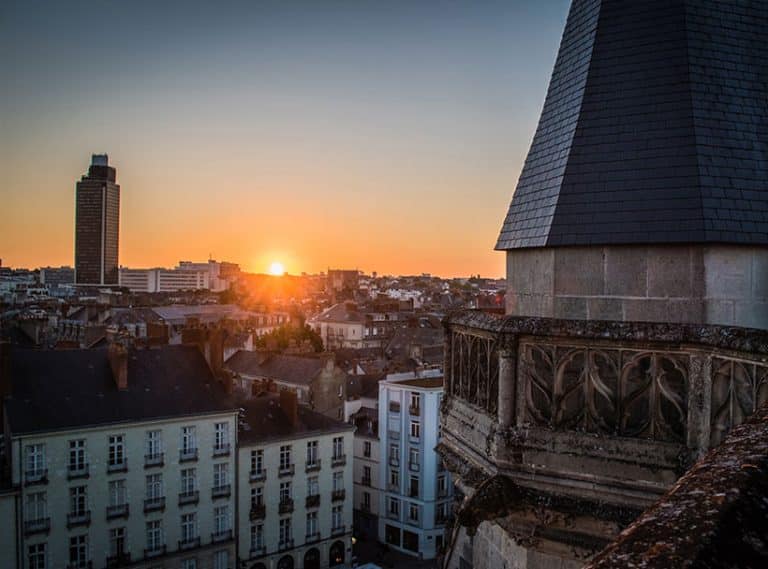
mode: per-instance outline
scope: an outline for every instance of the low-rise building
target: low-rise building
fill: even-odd
[[[239,477],[238,552],[242,565],[251,569],[291,569],[295,568],[318,569],[349,564],[352,550],[352,532],[353,426],[329,418],[298,404],[295,393],[285,389],[278,394],[265,394],[244,404],[238,446]]]
[[[17,528],[17,559],[4,547],[0,557],[0,566],[39,569],[68,569],[112,566],[231,569],[235,562],[234,530],[235,496],[235,453],[237,414],[229,402],[225,387],[213,375],[197,347],[166,346],[161,349],[131,350],[113,344],[109,349],[36,351],[14,349],[0,370],[0,381],[4,387],[5,457],[11,484],[19,494],[15,519],[3,518],[10,528]],[[5,499],[2,512],[10,510]]]
[[[379,540],[402,552],[431,560],[441,551],[445,542],[446,523],[451,515],[453,486],[450,474],[444,469],[435,449],[440,439],[439,411],[443,388],[443,373],[438,370],[428,370],[418,375],[414,373],[392,374],[379,383],[379,407],[378,411],[380,450],[379,473],[382,489],[379,502]]]

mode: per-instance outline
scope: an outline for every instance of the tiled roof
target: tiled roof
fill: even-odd
[[[117,389],[107,357],[107,349],[69,350],[39,350],[13,349],[10,358],[10,373],[12,384],[12,396],[6,400],[6,409],[13,434],[51,431],[60,429],[209,413],[234,409],[220,384],[213,376],[203,356],[195,346],[165,346],[159,349],[130,350],[128,357],[128,388],[124,392]]]
[[[496,246],[500,250],[528,247],[576,245],[689,242],[768,243],[768,2],[689,0],[645,0],[641,3],[615,0],[573,0],[540,121]]]
[[[263,377],[286,383],[301,385],[308,385],[324,366],[324,362],[319,357],[277,354],[268,354],[243,350],[239,350],[226,362],[225,366],[232,371],[239,374],[252,377]]]

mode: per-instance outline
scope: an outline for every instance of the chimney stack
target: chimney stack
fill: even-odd
[[[293,428],[298,427],[298,408],[297,395],[295,391],[287,389],[282,389],[280,392],[280,406],[282,410],[288,418]]]
[[[128,389],[128,351],[126,347],[119,343],[111,343],[108,348],[108,357],[111,370],[118,390],[123,391]]]
[[[207,341],[207,352],[209,360],[209,365],[213,373],[216,378],[221,378],[223,370],[224,356],[224,342],[225,332],[220,326],[216,326],[209,333]]]

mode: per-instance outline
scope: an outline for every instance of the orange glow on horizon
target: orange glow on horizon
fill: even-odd
[[[285,273],[285,269],[283,264],[279,262],[275,261],[276,262],[272,262],[269,268],[269,274],[275,276],[283,276]]]

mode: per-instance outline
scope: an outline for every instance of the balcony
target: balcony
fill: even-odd
[[[390,466],[397,467],[399,466],[400,460],[399,462],[399,457],[395,456],[390,456],[388,461]]]
[[[231,494],[231,484],[223,484],[225,485],[215,486],[212,489],[212,499],[215,499],[229,497]]]
[[[388,510],[387,513],[387,518],[398,521],[400,520],[400,516],[399,511],[395,512]]]
[[[319,507],[320,503],[320,494],[315,494],[313,495],[308,495],[306,499],[305,508],[312,508]]]
[[[411,488],[409,492],[408,493],[408,497],[413,498],[419,498],[419,492],[417,488]]]
[[[124,552],[119,554],[107,557],[106,561],[106,565],[107,569],[125,566],[131,564],[131,554]]]
[[[70,528],[80,526],[85,526],[90,525],[91,519],[91,514],[90,510],[80,512],[67,514],[67,527]]]
[[[231,454],[231,443],[222,443],[214,446],[213,453],[213,457],[218,457],[227,456]]]
[[[295,464],[291,464],[289,465],[280,467],[278,474],[279,477],[293,476],[295,473]]]
[[[179,540],[178,545],[178,550],[187,550],[199,547],[200,545],[200,537],[195,537],[193,538],[188,538]]]
[[[122,517],[124,518],[128,517],[129,513],[129,503],[117,504],[119,505],[108,506],[106,510],[106,516],[107,520],[117,519]]]
[[[409,470],[413,472],[419,472],[420,468],[420,464],[416,462],[409,462],[408,465]]]
[[[416,444],[420,443],[420,435],[416,435],[412,433],[410,434],[409,435],[409,442],[412,443]]]
[[[331,536],[337,536],[342,535],[347,532],[346,531],[346,526],[342,525],[338,526],[331,529]]]
[[[107,464],[107,474],[119,473],[128,472],[127,459],[124,458],[120,461],[112,462]]]
[[[390,492],[395,493],[399,493],[400,489],[399,484],[395,484],[391,482],[387,484],[387,491]]]
[[[399,402],[391,401],[390,400],[389,407],[389,411],[392,413],[400,413],[400,408],[401,410],[400,404]]]
[[[332,456],[331,462],[331,466],[334,467],[342,466],[346,465],[346,455],[344,454],[340,454],[333,457]]]
[[[36,469],[34,470],[30,470],[25,472],[24,477],[25,485],[27,486],[39,484],[48,484],[48,469]]]
[[[266,469],[256,470],[251,469],[249,473],[249,478],[250,482],[260,482],[266,480]]]
[[[25,536],[29,536],[40,533],[49,533],[51,525],[50,517],[45,517],[33,520],[25,521],[24,524],[24,532]]]
[[[70,480],[80,479],[89,477],[89,464],[79,464],[77,465],[69,465],[67,473],[67,479]]]
[[[420,406],[409,405],[409,411],[410,415],[415,416],[420,416]]]
[[[362,478],[361,483],[363,486],[370,487],[372,483],[372,482],[371,478],[364,478],[366,477]]]
[[[264,519],[265,515],[266,509],[264,504],[256,504],[251,506],[249,516],[250,520],[255,520]]]
[[[388,438],[391,440],[400,440],[400,432],[398,431],[392,430],[388,430]]]
[[[189,462],[198,460],[198,448],[188,448],[186,449],[180,449],[179,454],[179,462]]]
[[[336,490],[332,492],[332,502],[343,501],[345,498],[345,491],[346,490],[342,489],[340,490]]]
[[[228,530],[223,530],[216,532],[211,533],[211,543],[218,543],[231,540],[233,537],[233,533],[231,529],[226,529]]]
[[[164,453],[151,453],[145,455],[145,468],[158,467],[164,466]]]
[[[88,560],[89,561],[83,561],[67,563],[65,566],[65,569],[92,569],[93,565],[92,561]]]
[[[279,507],[279,513],[282,514],[289,513],[293,512],[294,508],[294,500],[291,498],[285,498],[280,500]]]
[[[266,555],[266,547],[262,545],[261,546],[251,547],[249,550],[249,558],[252,559],[258,558]]]
[[[157,545],[153,547],[144,549],[144,558],[148,559],[153,558],[159,557],[166,554],[166,545],[162,545]]]
[[[144,512],[161,511],[165,509],[166,501],[165,497],[157,497],[153,498],[149,498],[144,500]]]
[[[199,501],[199,491],[192,491],[190,492],[183,492],[179,494],[179,505],[197,504]]]
[[[321,536],[320,532],[312,532],[314,533],[307,534],[305,538],[305,543],[308,544],[320,541],[321,540]]]
[[[294,542],[293,538],[283,540],[279,541],[278,546],[278,551],[283,552],[281,551],[285,551],[294,547]]]
[[[307,473],[315,471],[319,471],[321,468],[321,460],[319,459],[315,459],[314,461],[306,463],[305,470]]]

